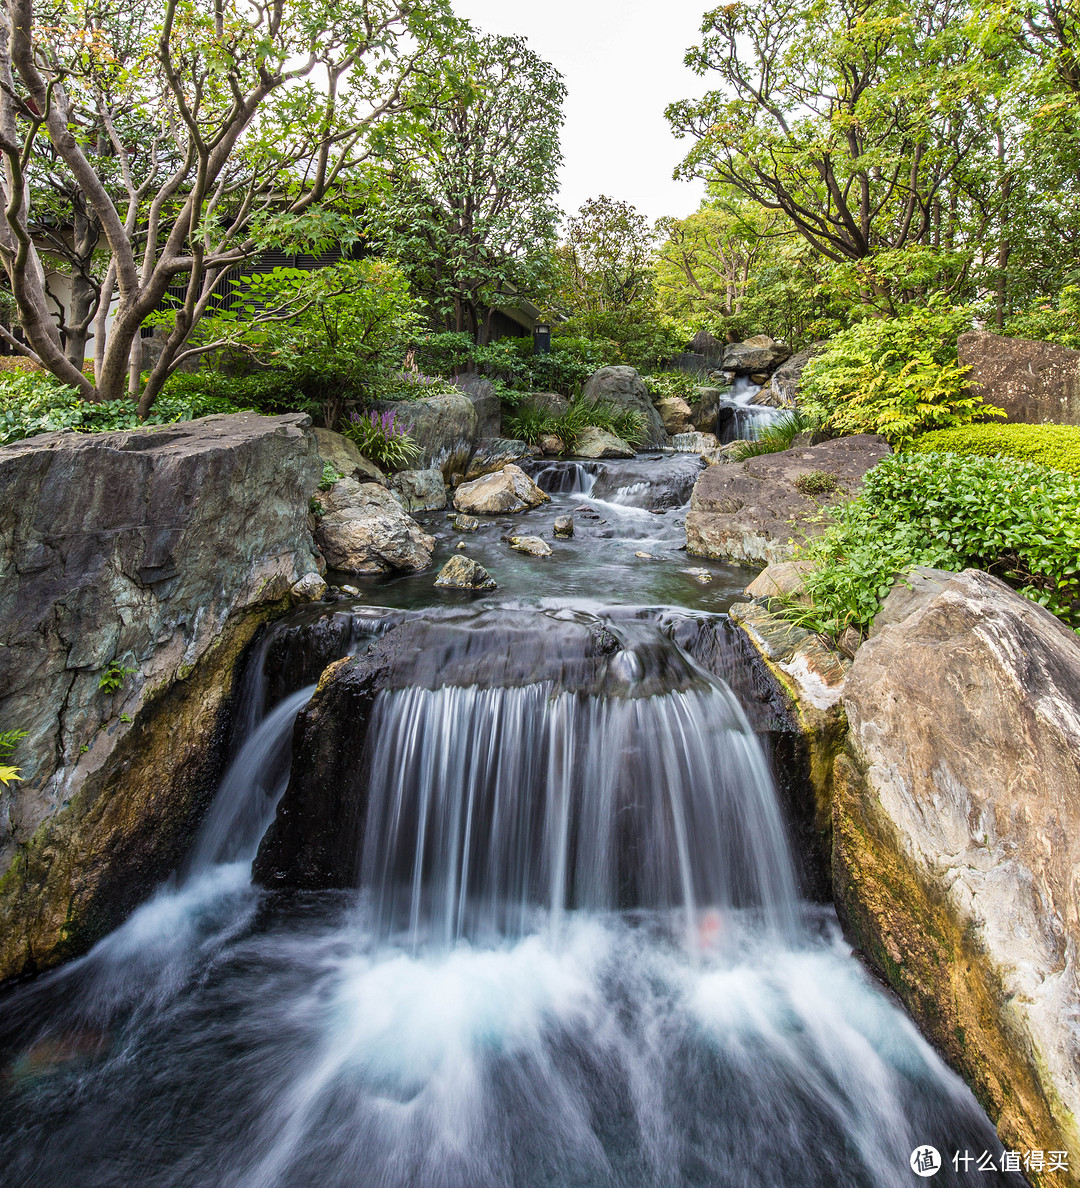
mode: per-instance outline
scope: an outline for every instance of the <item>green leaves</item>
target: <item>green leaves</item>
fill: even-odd
[[[788,608],[785,613],[811,628],[836,636],[849,625],[868,629],[896,574],[919,564],[958,570],[969,566],[989,570],[1075,627],[1080,628],[1080,479],[1038,466],[1001,458],[962,457],[955,454],[897,454],[882,461],[867,475],[861,496],[831,512],[834,522],[824,535],[805,546],[800,555],[816,567],[805,579],[811,605]]]
[[[836,434],[881,433],[894,447],[908,442],[919,432],[965,424],[977,416],[1003,416],[1002,411],[984,404],[970,393],[965,381],[966,371],[956,360],[956,336],[970,324],[970,313],[933,298],[925,307],[913,306],[900,318],[866,320],[832,337],[826,350],[806,365],[799,399],[805,412]]]

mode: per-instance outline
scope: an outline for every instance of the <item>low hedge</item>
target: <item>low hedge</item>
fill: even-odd
[[[999,424],[981,423],[928,432],[917,439],[909,448],[918,453],[934,452],[987,457],[1002,456],[1036,463],[1068,473],[1080,475],[1080,427],[1054,424]]]

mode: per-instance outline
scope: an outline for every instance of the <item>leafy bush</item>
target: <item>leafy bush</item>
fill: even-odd
[[[1030,309],[1013,314],[1005,321],[1004,333],[1009,336],[1054,343],[1074,349],[1080,349],[1080,286],[1070,284],[1062,289],[1055,303],[1044,301]]]
[[[68,430],[82,432],[104,432],[136,428],[143,424],[156,425],[197,418],[214,413],[227,413],[240,411],[234,403],[220,396],[168,393],[159,398],[146,422],[139,421],[135,402],[126,399],[111,402],[91,403],[83,401],[73,388],[61,385],[51,376],[38,372],[1,372],[0,377],[0,446],[44,433]]]
[[[504,419],[505,432],[512,438],[535,445],[543,435],[552,434],[563,442],[564,452],[572,453],[585,429],[591,426],[612,432],[632,446],[640,445],[646,437],[648,426],[645,416],[635,410],[623,409],[606,400],[590,404],[578,396],[571,400],[568,410],[557,415],[531,402],[523,403]]]
[[[322,411],[318,401],[308,398],[296,376],[286,371],[272,369],[235,375],[205,369],[192,373],[179,372],[171,376],[154,406],[154,415],[160,415],[159,407],[163,402],[170,408],[189,406],[202,411],[194,412],[195,416],[209,415],[213,412],[241,409],[249,409],[268,415],[276,415],[289,412],[304,412],[314,416]]]
[[[815,471],[799,476],[795,481],[794,485],[802,493],[809,496],[836,492],[839,488],[836,478],[830,473],[823,471]]]
[[[494,381],[511,403],[515,403],[512,393],[549,391],[567,395],[608,360],[603,345],[571,336],[553,337],[551,353],[534,354],[532,337],[507,337],[482,346],[475,344],[467,333],[428,334],[416,341],[413,350],[416,363],[422,370],[448,376],[456,372],[477,371]]]
[[[381,414],[373,411],[365,414],[353,412],[343,425],[343,434],[354,442],[363,455],[381,467],[392,470],[405,468],[423,453],[411,436],[413,426],[398,419],[394,410],[387,410]]]
[[[553,327],[553,349],[559,341],[576,340],[592,343],[603,357],[603,365],[622,364],[632,366],[643,372],[653,372],[669,362],[673,356],[683,349],[685,337],[681,329],[648,306],[585,313]]]
[[[815,428],[815,423],[809,416],[800,411],[790,411],[772,424],[765,427],[755,440],[742,442],[730,452],[733,460],[740,461],[752,457],[789,450],[798,433]]]
[[[967,567],[982,568],[998,576],[1075,627],[1080,625],[1080,479],[1027,462],[931,453],[905,454],[887,457],[868,473],[860,497],[828,512],[835,521],[823,535],[806,544],[799,555],[816,566],[805,578],[810,605],[787,607],[784,614],[806,626],[836,636],[848,626],[869,627],[897,573],[919,564],[958,570]]]
[[[799,401],[807,414],[835,434],[880,433],[894,446],[905,444],[922,431],[963,425],[978,417],[1005,415],[1000,410],[986,405],[970,393],[965,382],[966,369],[957,363],[956,335],[970,325],[970,313],[933,301],[925,307],[913,307],[901,318],[867,320],[835,335],[823,352],[808,363],[802,378]]]
[[[698,377],[682,371],[675,371],[643,376],[643,381],[654,400],[670,397],[682,398],[689,403],[697,399],[697,390],[701,382]]]
[[[989,457],[1002,456],[1026,460],[1073,474],[1080,474],[1080,427],[1054,424],[1033,425],[984,423],[930,432],[919,437],[910,448],[917,452],[938,452]]]

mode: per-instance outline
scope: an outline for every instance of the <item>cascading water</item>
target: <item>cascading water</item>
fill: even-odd
[[[740,375],[735,377],[727,399],[721,406],[721,416],[719,426],[719,442],[724,444],[737,440],[756,440],[764,429],[777,423],[785,414],[783,410],[750,403],[760,390],[760,386],[752,382],[748,376]]]
[[[1001,1152],[994,1132],[969,1093],[849,955],[830,908],[802,901],[766,758],[733,692],[714,674],[738,667],[711,615],[683,610],[543,608],[532,602],[496,612],[473,606],[391,613],[368,608],[299,611],[257,655],[244,704],[259,705],[181,875],[87,956],[0,998],[0,1158],[5,1184],[73,1188],[303,1188],[737,1185],[741,1188],[907,1188],[913,1147]],[[297,819],[288,753],[298,712],[297,738],[324,738],[326,754],[348,753],[346,734],[362,739],[362,761],[307,780],[316,793],[359,796],[358,877],[329,892],[261,891],[249,876],[263,830],[337,827]],[[331,681],[304,710],[313,669],[352,650],[382,678],[363,719],[327,718]],[[980,1184],[1022,1185],[1019,1175],[981,1172]],[[964,1184],[948,1161],[933,1183]]]

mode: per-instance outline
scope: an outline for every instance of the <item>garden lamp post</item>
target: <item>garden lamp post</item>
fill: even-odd
[[[551,333],[550,326],[545,323],[538,323],[533,330],[533,354],[550,353],[551,347]]]

